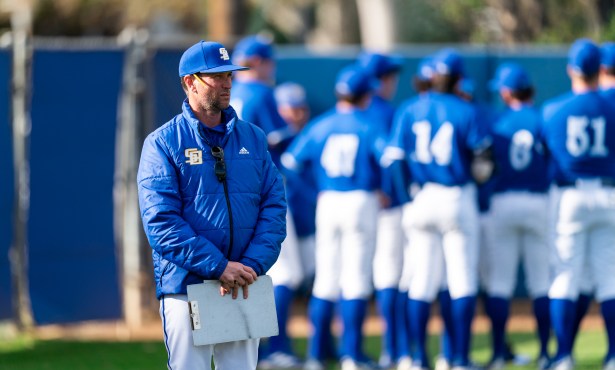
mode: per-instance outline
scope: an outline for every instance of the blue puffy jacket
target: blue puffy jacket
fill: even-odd
[[[229,260],[237,261],[252,268],[259,275],[264,274],[276,261],[286,234],[286,203],[282,179],[271,159],[263,131],[254,125],[238,119],[231,106],[223,112],[223,119],[226,123],[226,130],[219,143],[223,150],[226,164],[228,189],[234,227],[232,252],[228,259],[230,236],[229,214],[223,184],[218,181],[214,172],[215,161],[203,129],[185,100],[183,112],[149,135],[144,143],[137,177],[141,215],[145,231],[152,249],[157,297],[167,294],[185,294],[187,285],[201,282],[205,279],[219,279]]]

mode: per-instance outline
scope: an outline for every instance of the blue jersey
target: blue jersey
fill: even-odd
[[[284,171],[286,182],[286,195],[288,206],[294,221],[296,233],[298,237],[305,237],[314,234],[316,228],[315,223],[316,213],[317,191],[315,181],[312,175],[312,169],[308,168],[304,168],[302,172]]]
[[[473,151],[479,149],[484,143],[476,119],[476,111],[470,104],[453,95],[432,92],[420,97],[410,104],[397,116],[393,136],[390,145],[401,155],[406,157],[414,181],[421,185],[431,182],[449,186],[460,186],[472,181],[470,171],[470,165],[473,155]]]
[[[543,136],[550,155],[553,174],[555,182],[560,185],[568,185],[580,178],[593,178],[600,177],[615,179],[615,108],[613,103],[604,98],[598,91],[592,91],[580,94],[569,93],[554,99],[546,103],[542,110],[543,126]]]
[[[519,110],[508,109],[493,126],[491,134],[497,171],[496,176],[495,192],[517,191],[546,192],[549,186],[548,167],[541,138],[541,123],[540,112],[528,105],[523,105]]]
[[[271,144],[273,135],[282,138],[288,137],[288,126],[278,112],[273,89],[264,83],[259,81],[236,81],[233,81],[231,96],[231,104],[235,109],[239,118],[243,120],[254,124],[263,130],[267,136],[267,140]],[[270,147],[271,154],[275,164],[279,167],[279,158],[283,150],[282,146]]]
[[[341,191],[363,190],[370,191],[380,188],[381,182],[381,169],[379,165],[380,147],[385,140],[381,135],[381,131],[375,128],[371,121],[371,117],[367,112],[356,109],[345,111],[329,112],[318,118],[300,133],[284,155],[282,162],[285,167],[291,170],[299,171],[307,167],[312,169],[312,173],[315,177],[318,191],[324,191],[328,190]]]
[[[409,181],[409,174],[393,167],[389,170],[383,172],[382,189],[389,197],[391,202],[389,207],[395,207],[410,201],[406,185]],[[388,101],[377,95],[373,97],[370,105],[367,109],[367,113],[372,116],[373,123],[376,128],[382,131],[382,137],[386,138],[390,138],[395,114],[395,107]],[[400,165],[398,162],[394,166]],[[383,142],[383,145],[387,143]]]
[[[601,91],[602,96],[603,96],[608,100],[611,102],[615,102],[615,87],[613,88],[612,88],[604,90]]]
[[[493,125],[499,115],[492,107],[480,102],[471,102],[476,112],[476,117],[479,130],[479,134],[483,137],[489,136]],[[495,187],[495,182],[492,176],[488,181],[482,184],[478,184],[477,189],[477,199],[479,212],[484,214],[489,211],[491,198]]]

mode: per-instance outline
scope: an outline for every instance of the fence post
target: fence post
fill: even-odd
[[[144,73],[147,54],[148,33],[144,30],[129,28],[123,31],[118,38],[118,42],[126,47],[126,52],[116,142],[116,165],[114,187],[114,195],[115,231],[120,259],[123,309],[123,316],[129,330],[138,328],[143,322],[142,264],[140,251],[142,242],[142,228],[138,204],[137,184],[136,180],[142,142],[146,90]]]
[[[30,199],[30,161],[29,163],[31,122],[29,109],[30,105],[31,65],[32,58],[31,19],[31,4],[27,2],[21,2],[11,9],[12,47],[12,104],[11,125],[13,141],[13,155],[15,187],[13,213],[13,239],[9,254],[11,270],[12,300],[16,325],[20,331],[28,333],[34,329],[34,322],[30,298],[28,272],[28,240],[27,236]]]

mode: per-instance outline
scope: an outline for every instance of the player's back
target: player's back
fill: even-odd
[[[430,93],[426,96],[416,100],[405,109],[399,116],[406,137],[403,141],[404,148],[409,158],[409,163],[413,177],[419,184],[431,182],[449,186],[464,185],[471,181],[470,170],[470,162],[472,158],[472,151],[480,146],[482,140],[476,120],[474,108],[468,103],[451,94]]]
[[[235,80],[233,83],[231,104],[239,117],[245,121],[255,124],[268,134],[273,131],[285,128],[286,124],[278,112],[272,87],[258,81],[247,81]]]
[[[295,142],[289,147],[288,153],[294,157],[297,162],[309,163],[313,170],[319,191],[328,190],[342,191],[363,190],[373,191],[380,186],[381,172],[378,162],[378,142],[384,140],[380,133],[370,121],[370,116],[364,111],[354,109],[346,112],[329,112],[319,118],[302,132]]]
[[[580,94],[569,93],[546,103],[542,113],[544,139],[553,159],[554,181],[560,185],[566,185],[580,178],[590,178],[601,177],[615,179],[615,106],[597,91],[591,91]]]
[[[545,192],[549,186],[548,167],[540,137],[541,121],[539,112],[531,106],[523,105],[519,110],[508,109],[493,125],[491,135],[493,142],[494,157],[497,164],[497,172],[494,192],[518,191]]]

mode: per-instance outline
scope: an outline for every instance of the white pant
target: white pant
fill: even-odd
[[[291,213],[287,212],[286,220],[287,224],[287,236],[281,246],[281,250],[277,260],[270,269],[267,274],[271,277],[274,286],[284,285],[292,289],[297,289],[303,280],[305,275],[301,260],[300,247]]]
[[[486,242],[485,249],[486,274],[485,289],[489,295],[504,298],[512,297],[517,279],[518,266],[520,257],[522,258],[526,280],[526,284],[530,297],[535,298],[547,295],[550,284],[550,272],[549,259],[550,255],[549,240],[549,223],[548,219],[549,207],[547,194],[541,194],[525,192],[508,192],[494,195],[491,202],[490,216],[485,229]]]
[[[413,299],[430,302],[434,300],[442,285],[442,280],[446,270],[446,278],[452,299],[475,295],[477,290],[478,238],[479,229],[478,212],[476,202],[476,189],[472,184],[461,187],[450,187],[428,183],[418,192],[409,211],[404,214],[404,224],[409,225],[411,254],[414,259],[409,295]]]
[[[313,295],[318,298],[333,301],[340,299],[367,299],[373,291],[372,280],[372,267],[376,238],[377,215],[379,206],[374,193],[363,191],[350,191],[346,192],[326,191],[319,194],[316,213],[316,268]]]
[[[404,258],[404,237],[401,224],[402,216],[402,207],[396,207],[394,208],[380,210],[378,217],[378,226],[376,247],[373,264],[374,283],[374,287],[378,290],[390,288],[399,288],[400,280]]]
[[[259,339],[253,339],[203,346],[193,346],[192,333],[187,295],[166,295],[160,302],[160,313],[163,325],[164,338],[168,356],[167,366],[169,370],[211,370],[211,362],[213,357],[216,370],[256,370]]]
[[[549,291],[549,297],[559,299],[577,299],[580,289],[580,281],[589,269],[592,284],[596,291],[596,299],[600,302],[615,298],[615,240],[615,189],[611,187],[603,187],[598,180],[579,181],[577,186],[558,189],[555,196],[557,203],[556,234],[554,260],[555,264],[555,276]]]

